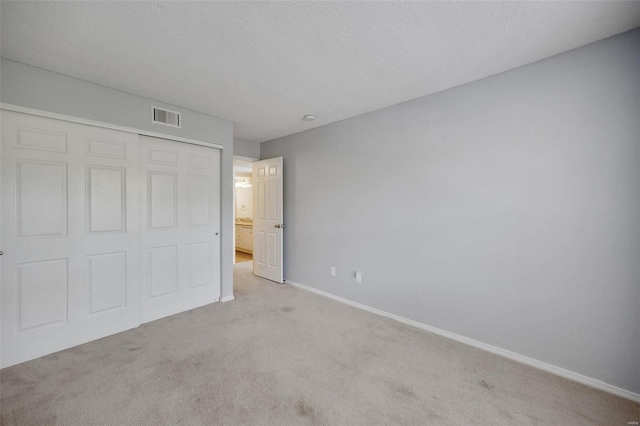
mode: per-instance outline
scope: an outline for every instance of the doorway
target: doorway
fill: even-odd
[[[252,162],[246,161],[234,160],[234,207],[235,227],[234,231],[235,263],[253,261],[253,195],[252,172]]]
[[[252,260],[252,272],[261,277],[280,283],[284,283],[283,254],[283,233],[284,229],[283,216],[283,157],[278,157],[262,160],[255,160],[244,157],[234,159],[234,242],[235,246],[234,257],[234,263],[245,262]]]

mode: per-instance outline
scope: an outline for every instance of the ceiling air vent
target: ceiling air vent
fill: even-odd
[[[181,114],[178,112],[168,110],[155,107],[152,107],[152,122],[156,124],[160,124],[177,128],[181,128]]]

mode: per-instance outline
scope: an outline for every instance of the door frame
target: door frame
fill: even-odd
[[[236,177],[235,162],[238,161],[252,163],[261,159],[257,158],[244,156],[234,155],[233,158],[233,179],[232,183],[233,187],[233,225],[234,223],[233,230],[233,245],[234,243],[233,252],[233,264],[236,265],[236,251],[235,247],[236,237],[235,231],[236,213],[235,209],[236,205],[236,200],[235,181]]]

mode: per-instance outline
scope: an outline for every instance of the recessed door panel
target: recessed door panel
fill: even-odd
[[[63,132],[49,131],[44,129],[26,128],[17,127],[16,130],[17,134],[16,141],[16,147],[43,151],[60,152],[62,153],[67,152],[67,134]]]
[[[163,150],[151,148],[147,151],[149,152],[148,161],[151,164],[168,165],[177,166],[177,152],[173,150]]]
[[[267,206],[266,206],[268,213],[268,220],[272,222],[277,222],[278,214],[278,207],[277,203],[278,197],[278,181],[269,181],[268,184],[268,193]]]
[[[212,254],[211,241],[199,243],[193,243],[188,245],[189,266],[189,283],[190,287],[198,287],[212,284]]]
[[[155,297],[177,292],[178,275],[178,249],[175,245],[170,247],[158,247],[149,249],[149,275],[151,286],[151,297]]]
[[[266,182],[259,182],[254,186],[256,187],[257,205],[257,220],[266,220],[266,213],[267,207],[265,203]]]
[[[67,259],[58,259],[17,265],[17,281],[19,300],[19,330],[23,331],[67,321],[68,278]]]
[[[15,182],[17,230],[19,238],[37,238],[66,236],[67,232],[67,167],[65,163],[28,160],[17,160],[15,164],[16,173]]]
[[[90,291],[90,313],[99,313],[108,310],[120,308],[124,307],[126,303],[126,252],[118,252],[114,253],[110,253],[88,256],[89,285]]]
[[[125,168],[89,166],[87,168],[87,215],[88,229],[89,233],[118,232],[125,232],[125,213],[126,198],[125,193]]]
[[[86,155],[98,157],[121,159],[126,159],[126,147],[124,141],[99,140],[94,138],[87,140]]]
[[[189,218],[189,227],[199,227],[211,225],[211,218],[212,192],[211,190],[212,180],[210,176],[195,175],[188,175],[188,196]]]
[[[270,232],[268,235],[268,245],[267,249],[268,257],[268,267],[276,267],[278,259],[277,254],[277,234],[274,232]]]
[[[188,157],[188,167],[192,168],[208,170],[212,170],[211,169],[213,165],[212,162],[212,158],[208,156],[189,154]]]
[[[254,261],[260,265],[266,265],[265,257],[268,253],[266,245],[265,231],[255,231],[256,238],[253,256],[254,256]]]
[[[175,228],[177,223],[177,175],[174,173],[158,172],[149,172],[148,178],[149,186],[148,196],[149,198],[149,221],[151,229],[158,229]]]

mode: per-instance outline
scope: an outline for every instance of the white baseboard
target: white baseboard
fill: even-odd
[[[235,298],[235,297],[232,293],[230,296],[226,296],[221,298],[220,301],[224,303],[224,302],[228,302],[236,299]]]
[[[411,326],[487,351],[504,357],[517,362],[537,368],[591,387],[616,395],[636,402],[640,402],[640,394],[629,391],[593,378],[516,353],[485,343],[431,326],[362,304],[337,296],[327,292],[292,281],[285,279],[285,283],[332,299],[363,310],[386,317]]]

